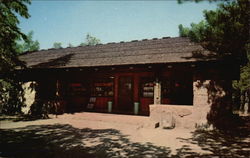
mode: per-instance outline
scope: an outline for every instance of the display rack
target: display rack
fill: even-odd
[[[154,96],[154,82],[152,80],[148,79],[144,79],[142,80],[141,89],[141,96],[144,97],[150,97],[150,98]]]

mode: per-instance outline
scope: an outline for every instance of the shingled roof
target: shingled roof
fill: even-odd
[[[178,37],[172,38],[165,37],[160,39],[156,39],[126,42],[115,43],[101,44],[93,46],[83,46],[68,48],[52,49],[44,50],[33,52],[29,52],[19,56],[20,60],[24,61],[29,68],[59,68],[82,67],[111,66],[123,65],[146,64],[171,63],[175,63],[192,62],[208,60],[207,58],[197,58],[197,54],[207,55],[212,53],[206,50],[202,46],[192,42],[187,38]]]

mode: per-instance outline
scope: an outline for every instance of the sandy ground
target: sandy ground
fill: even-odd
[[[44,142],[54,150],[60,150],[71,151],[70,153],[75,150],[84,151],[84,155],[77,155],[59,156],[63,157],[145,157],[215,157],[215,158],[223,156],[230,157],[244,157],[250,155],[250,140],[248,135],[238,141],[222,136],[223,140],[217,140],[220,138],[218,133],[199,132],[189,129],[182,128],[166,129],[155,128],[148,126],[149,118],[141,116],[121,115],[110,114],[92,113],[83,112],[85,113],[80,113],[59,115],[56,119],[55,115],[50,115],[51,119],[31,121],[22,121],[14,122],[10,120],[2,120],[0,123],[0,129],[4,132],[1,133],[2,139],[1,145],[5,146],[5,143],[11,142],[9,148],[5,147],[7,151],[0,151],[0,156],[13,157],[17,157],[7,152],[11,148],[16,147],[12,139],[6,139],[12,136],[8,133],[14,133],[13,137],[17,137],[18,134],[25,138],[20,138],[22,142],[26,147],[25,150],[29,150],[29,146],[36,146],[35,141],[38,139],[42,141],[51,141],[49,142]],[[27,157],[31,156],[23,153],[24,148],[19,150],[21,157]],[[31,144],[26,142],[26,134],[29,139],[27,141],[34,141]],[[49,156],[56,157],[60,157],[58,156],[51,153]],[[237,143],[241,144],[243,146],[236,147]],[[43,149],[46,151],[50,151],[52,149]],[[34,157],[39,157],[39,155],[31,155]]]

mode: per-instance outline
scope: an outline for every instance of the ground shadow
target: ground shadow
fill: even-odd
[[[103,158],[108,157],[168,157],[171,151],[170,152],[169,148],[156,146],[149,143],[144,144],[131,142],[126,135],[122,135],[118,130],[112,129],[102,129],[98,130],[86,128],[80,129],[75,128],[70,125],[55,124],[55,125],[39,125],[28,126],[23,128],[7,129],[0,129],[0,157],[69,157],[83,157],[90,158],[99,157]]]
[[[239,126],[229,130],[203,130],[199,129],[192,132],[192,138],[187,139],[179,138],[178,139],[183,142],[190,144],[194,144],[200,146],[203,151],[207,151],[211,153],[209,154],[199,155],[201,154],[191,152],[191,150],[189,146],[184,146],[180,149],[178,149],[177,155],[179,156],[192,157],[202,157],[235,158],[245,158],[250,157],[250,125],[249,118],[245,118],[244,123]]]
[[[0,121],[4,121],[17,122],[31,121],[42,120],[47,119],[51,119],[50,117],[46,118],[37,117],[29,115],[17,115],[13,116],[7,115],[0,115]]]
[[[67,124],[56,124],[52,125],[34,125],[21,128],[7,129],[0,129],[0,157],[63,157],[101,158],[110,157],[150,157],[154,158],[163,157],[179,158],[186,157],[184,158],[193,157],[202,157],[243,158],[250,156],[250,152],[249,148],[250,144],[249,137],[250,139],[250,128],[249,124],[230,131],[224,131],[212,130],[214,131],[197,130],[192,133],[192,137],[187,139],[179,138],[175,141],[182,141],[185,145],[178,149],[176,155],[171,155],[171,149],[167,147],[156,146],[150,143],[143,143],[133,142],[125,135],[118,130],[112,129],[93,129],[87,128],[79,129]],[[192,145],[199,146],[204,151],[208,151],[208,154],[194,152]]]

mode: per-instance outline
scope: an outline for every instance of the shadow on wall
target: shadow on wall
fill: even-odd
[[[219,80],[210,80],[209,82],[203,81],[199,81],[197,85],[196,85],[198,89],[202,86],[206,88],[207,89],[208,101],[209,106],[210,104],[210,109],[207,114],[207,118],[208,124],[218,129],[222,129],[226,130],[240,125],[242,122],[241,118],[236,115],[233,114],[232,109],[232,83],[231,81]]]
[[[45,119],[49,118],[48,114],[52,113],[53,114],[57,114],[55,115],[61,114],[65,112],[65,104],[61,98],[57,95],[56,94],[56,83],[53,79],[52,81],[44,82],[38,81],[33,85],[32,90],[36,92],[34,98],[33,103],[30,105],[29,114],[31,118],[32,119],[36,119],[41,118]]]

